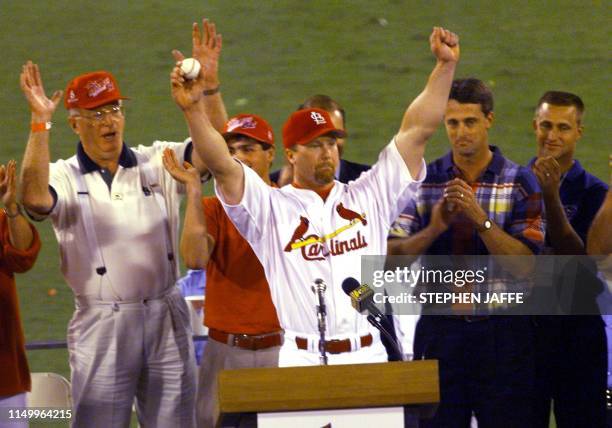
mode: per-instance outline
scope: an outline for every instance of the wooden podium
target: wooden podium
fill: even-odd
[[[432,415],[439,401],[438,368],[438,360],[423,360],[410,362],[396,362],[365,364],[276,368],[239,369],[222,371],[219,375],[219,409],[221,414],[218,427],[232,427],[237,425],[241,414],[269,412],[293,412],[336,409],[357,409],[407,406],[406,411],[425,417]]]

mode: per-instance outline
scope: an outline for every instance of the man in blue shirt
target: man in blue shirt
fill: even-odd
[[[546,215],[546,253],[560,255],[584,255],[589,227],[606,196],[607,185],[584,169],[574,157],[577,143],[583,132],[582,117],[584,113],[584,104],[578,96],[567,92],[549,91],[542,96],[537,105],[533,123],[537,144],[537,156],[529,164],[535,174],[542,189]],[[605,427],[606,351],[606,340],[603,320],[599,315],[583,316],[544,316],[536,317],[538,399],[537,410],[538,426],[548,427],[551,397],[554,402],[555,419],[558,427]],[[594,275],[587,273],[577,278],[575,297],[584,297],[589,283],[599,285]],[[591,290],[594,304],[595,293],[602,290]]]
[[[177,285],[181,291],[181,295],[190,303],[191,324],[194,335],[205,335],[207,332],[203,324],[203,315],[204,299],[206,284],[206,271],[199,269],[195,270],[189,269],[186,274],[177,281]],[[200,365],[206,342],[202,340],[196,340],[194,344],[196,363]]]

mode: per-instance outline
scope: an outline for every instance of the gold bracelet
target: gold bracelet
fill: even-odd
[[[204,96],[208,96],[213,95],[219,92],[220,92],[220,85],[219,85],[215,88],[211,89],[203,90],[203,94]]]

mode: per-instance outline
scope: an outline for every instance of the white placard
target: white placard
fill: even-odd
[[[404,409],[401,407],[385,407],[383,408],[373,408],[330,410],[307,411],[262,413],[258,413],[258,428],[352,428],[367,427],[404,428]]]

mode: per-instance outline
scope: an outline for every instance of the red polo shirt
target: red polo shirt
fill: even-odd
[[[34,238],[30,248],[23,250],[19,250],[10,245],[7,219],[3,211],[0,211],[0,248],[1,252],[0,259],[0,396],[10,396],[22,393],[30,390],[31,386],[30,374],[25,351],[25,341],[20,316],[14,273],[27,271],[33,266],[41,246],[40,240],[35,228],[31,225]]]
[[[242,237],[225,212],[219,200],[215,197],[206,197],[202,201],[209,234],[215,239],[215,245],[206,269],[206,292],[204,325],[227,333],[257,335],[281,330],[263,268],[247,241]]]

